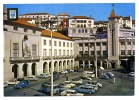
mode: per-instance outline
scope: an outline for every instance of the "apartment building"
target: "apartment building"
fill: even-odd
[[[94,19],[89,17],[83,16],[74,16],[70,18],[69,17],[69,22],[68,35],[69,37],[74,38],[86,37],[90,37],[91,34],[93,34],[94,20]]]

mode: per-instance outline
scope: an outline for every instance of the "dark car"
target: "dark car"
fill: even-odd
[[[106,74],[109,78],[113,79],[114,78],[114,74],[111,72],[107,72]]]
[[[99,77],[102,79],[109,79],[108,75],[104,74],[103,74]]]
[[[28,81],[20,81],[20,83],[16,84],[14,88],[19,89],[29,86],[29,85]]]

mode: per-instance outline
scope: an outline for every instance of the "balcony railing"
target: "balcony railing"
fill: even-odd
[[[52,58],[54,59],[70,59],[75,57],[73,56],[53,56]],[[52,56],[47,56],[42,58],[44,59],[42,60],[47,60],[51,59],[51,57]]]
[[[92,55],[77,55],[75,58],[75,60],[96,60],[96,56]],[[97,60],[102,60],[107,59],[107,56],[102,56],[98,55],[97,58]]]
[[[32,57],[10,57],[10,62],[18,62],[31,61],[39,61],[40,59],[40,57],[38,56],[34,56],[36,57],[30,56]]]

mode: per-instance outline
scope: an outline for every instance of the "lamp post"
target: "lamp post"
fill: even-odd
[[[56,21],[56,17],[50,17],[52,18],[48,17],[48,20],[45,21],[49,24],[50,24],[51,38],[51,96],[53,96],[53,69],[54,71],[53,66],[53,52],[52,54],[53,50],[53,41],[52,43],[53,37],[52,38],[53,27],[52,29],[53,23],[57,22]]]
[[[95,61],[96,59],[95,64],[95,73],[96,79],[98,75],[97,74],[97,55],[96,42],[96,36],[98,35],[89,35],[92,36],[95,41],[94,42],[95,46],[94,44],[95,48]]]

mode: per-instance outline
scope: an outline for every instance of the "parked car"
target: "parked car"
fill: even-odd
[[[42,92],[44,92],[50,94],[51,90],[51,85],[49,84],[42,84],[40,90]],[[53,87],[53,93],[55,94],[59,94],[59,89],[58,84],[54,84]]]
[[[37,77],[33,76],[32,76],[25,77],[25,80],[32,81],[37,81],[39,79]]]
[[[133,72],[131,72],[127,75],[133,77],[134,77],[135,73]]]
[[[96,81],[83,80],[82,84],[88,84],[96,86],[101,88],[102,86],[102,84]]]
[[[97,85],[89,84],[85,84],[85,86],[91,87],[95,90],[98,90],[98,86]]]
[[[93,94],[95,92],[94,88],[90,86],[81,85],[72,89],[76,90],[77,92],[86,93]]]
[[[108,77],[112,79],[113,77],[114,79],[114,74],[111,72],[107,72],[106,74]]]
[[[19,89],[29,86],[29,85],[28,81],[20,81],[20,83],[16,84],[14,88]]]
[[[4,87],[4,88],[8,87],[8,83],[6,82],[3,83]]]
[[[70,72],[74,72],[74,69],[70,69]]]
[[[15,85],[19,83],[21,81],[17,81],[17,79],[12,79],[8,81],[5,81],[9,84],[7,85]]]
[[[80,77],[80,79],[87,80],[92,80],[92,78],[90,77]]]
[[[82,84],[82,80],[76,80],[72,79],[71,81],[65,81],[66,84],[72,83],[73,84],[79,85]]]
[[[25,78],[18,78],[17,81],[21,81],[25,80]]]
[[[60,93],[62,94],[59,95],[64,96],[83,96],[85,94],[79,93],[75,90],[73,90],[69,89],[71,90],[66,90]]]
[[[43,73],[37,76],[39,78],[46,78],[50,77],[50,75],[46,73]]]
[[[84,71],[83,73],[83,77],[93,77],[91,78],[95,77],[95,73],[91,71]]]
[[[66,70],[61,72],[63,74],[67,74],[69,72]]]
[[[99,76],[101,77],[99,78],[104,79],[109,79],[108,75],[104,74],[103,74]]]

